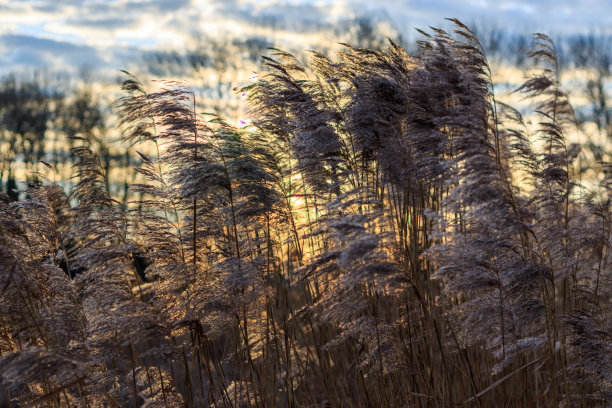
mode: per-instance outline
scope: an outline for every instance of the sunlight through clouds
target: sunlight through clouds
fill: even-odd
[[[157,49],[187,49],[194,45],[194,39],[203,34],[210,38],[221,37],[241,38],[254,35],[273,36],[285,47],[292,44],[302,45],[308,32],[311,39],[306,42],[312,44],[318,42],[316,33],[339,27],[346,21],[367,17],[388,24],[386,31],[398,31],[405,37],[414,36],[414,26],[447,26],[444,18],[452,16],[468,23],[484,20],[493,25],[508,21],[512,22],[512,29],[556,33],[586,32],[612,26],[612,15],[604,2],[592,0],[577,2],[568,0],[531,2],[524,0],[503,0],[495,2],[472,0],[461,2],[445,0],[382,0],[375,2],[360,0],[297,0],[289,1],[267,0],[179,0],[150,0],[128,1],[70,0],[64,1],[42,0],[0,0],[0,45],[4,48],[21,47],[3,56],[2,71],[10,70],[11,66],[32,67],[55,67],[62,65],[73,66],[91,58],[115,67],[123,65],[122,54],[132,58],[136,53]],[[52,56],[43,40],[52,41],[54,52]],[[38,54],[38,58],[26,57],[28,53]]]

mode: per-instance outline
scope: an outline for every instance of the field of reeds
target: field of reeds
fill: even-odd
[[[608,407],[612,402],[612,330],[610,262],[612,167],[604,161],[591,163],[596,182],[582,183],[577,159],[582,147],[566,139],[576,125],[575,114],[560,83],[556,47],[547,35],[537,34],[529,55],[535,67],[516,92],[531,108],[519,111],[498,99],[483,47],[470,29],[455,19],[453,34],[437,29],[424,33],[413,56],[391,41],[385,52],[350,46],[334,58],[314,51],[306,65],[284,51],[272,50],[257,81],[240,91],[248,97],[251,125],[238,129],[220,117],[200,113],[196,94],[187,83],[168,81],[151,90],[126,72],[122,96],[115,104],[124,144],[139,156],[128,203],[119,202],[109,189],[108,170],[90,139],[76,135],[71,140],[74,164],[71,190],[66,192],[46,161],[38,164],[37,179],[19,196],[0,195],[0,407]]]

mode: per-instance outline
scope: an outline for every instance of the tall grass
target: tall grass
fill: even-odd
[[[436,29],[424,34],[417,55],[411,56],[393,42],[385,52],[349,47],[335,59],[315,52],[306,66],[284,51],[274,50],[259,81],[247,87],[253,127],[238,130],[217,117],[198,113],[196,94],[184,83],[167,82],[151,93],[129,75],[118,108],[125,141],[139,152],[144,183],[130,186],[140,199],[125,207],[110,196],[105,168],[86,139],[74,139],[76,189],[68,197],[53,183],[31,185],[23,202],[1,197],[0,284],[0,369],[4,406],[120,406],[309,407],[608,406],[612,400],[609,243],[610,239],[609,165],[600,164],[605,181],[599,190],[590,191],[575,182],[574,163],[580,149],[565,139],[574,121],[572,108],[559,83],[556,51],[550,38],[538,33],[531,55],[542,67],[517,90],[534,103],[538,126],[531,134],[520,112],[496,99],[491,70],[479,41],[469,28],[454,19],[455,34]]]

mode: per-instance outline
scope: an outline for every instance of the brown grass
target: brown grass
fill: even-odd
[[[543,67],[518,90],[534,101],[539,124],[536,134],[528,134],[520,112],[496,99],[491,71],[479,42],[470,29],[454,19],[455,35],[438,30],[423,34],[416,57],[392,43],[386,52],[348,47],[336,60],[315,52],[308,66],[276,49],[261,80],[247,88],[254,127],[244,130],[198,114],[196,95],[183,83],[167,82],[161,91],[150,93],[131,76],[126,80],[119,110],[125,140],[134,146],[156,145],[156,158],[139,153],[145,183],[130,186],[141,199],[125,208],[110,196],[105,168],[85,139],[75,139],[76,187],[68,198],[52,182],[30,186],[27,199],[17,203],[0,196],[0,372],[3,406],[24,406],[403,407],[477,406],[482,407],[605,407],[612,401],[612,387],[609,242],[610,232],[609,182],[593,193],[576,183],[573,169],[578,147],[566,144],[565,134],[575,119],[569,102],[559,83],[556,52],[550,38],[537,34],[532,55]]]

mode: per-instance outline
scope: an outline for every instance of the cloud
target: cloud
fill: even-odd
[[[303,43],[313,46],[306,34],[313,38],[323,29],[342,29],[345,22],[364,16],[382,20],[390,20],[396,29],[409,37],[414,35],[413,27],[450,26],[443,18],[456,17],[469,24],[486,22],[489,26],[506,27],[519,31],[540,31],[553,34],[579,32],[612,26],[612,18],[607,0],[540,0],[536,2],[529,0],[379,0],[375,2],[368,0],[61,0],[0,0],[0,44],[5,52],[0,58],[4,66],[12,63],[40,65],[45,63],[75,65],[85,62],[105,66],[125,66],[127,62],[120,58],[135,58],[138,51],[175,48],[180,51],[195,46],[194,38],[203,33],[210,37],[230,36],[237,38],[272,34],[284,44],[293,41],[297,47]]]
[[[67,26],[80,27],[87,27],[96,29],[111,30],[132,25],[137,22],[137,18],[134,16],[121,16],[115,17],[98,16],[94,17],[85,17],[71,18],[66,20],[65,23]]]
[[[0,48],[2,51],[2,66],[6,67],[25,66],[37,68],[42,68],[49,67],[58,69],[66,69],[77,68],[84,65],[103,67],[108,64],[99,56],[99,51],[92,47],[81,45],[76,45],[71,43],[23,35],[5,34],[0,36]]]

